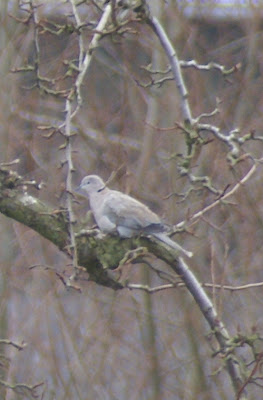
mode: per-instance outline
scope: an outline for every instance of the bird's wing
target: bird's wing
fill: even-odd
[[[161,224],[159,217],[154,213],[146,206],[138,201],[129,196],[117,191],[112,190],[107,193],[104,199],[102,212],[112,221],[118,226],[123,226],[135,230],[139,230],[143,229],[152,225],[157,225]]]

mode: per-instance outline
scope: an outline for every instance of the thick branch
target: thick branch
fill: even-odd
[[[230,337],[223,324],[219,319],[211,302],[196,278],[182,259],[171,249],[166,245],[153,238],[144,237],[128,239],[121,239],[117,236],[102,235],[99,231],[81,232],[76,236],[76,240],[79,264],[86,268],[91,280],[116,290],[125,287],[117,281],[112,270],[116,268],[130,250],[143,247],[160,259],[164,260],[179,275],[194,298],[205,318],[214,332],[220,346],[220,351],[226,358],[226,363],[236,391],[241,387],[242,381],[237,362],[232,352]],[[23,186],[23,179],[14,172],[1,168],[0,173],[0,212],[13,219],[20,222],[34,230],[57,246],[61,250],[68,254],[68,246],[70,242],[67,217],[64,212],[54,211],[34,197],[27,194]]]
[[[182,258],[180,258],[175,270],[180,276],[191,293],[202,312],[216,338],[220,347],[220,353],[225,359],[227,369],[236,393],[239,392],[243,384],[243,379],[239,362],[234,353],[234,348],[231,342],[231,338],[222,321],[220,321],[213,305],[206,293],[196,278]],[[245,400],[246,396],[244,392],[240,398]]]
[[[68,247],[70,244],[70,238],[68,228],[68,220],[67,215],[64,210],[55,210],[50,207],[26,192],[23,179],[19,175],[12,171],[6,169],[0,168],[0,212],[5,215],[29,227],[51,242],[69,256]],[[94,238],[85,236],[77,239],[78,256],[80,265],[86,268],[90,275],[90,280],[96,281],[97,283],[114,289],[118,289],[123,287],[116,281],[110,277],[110,272],[103,268],[102,264],[96,255],[101,253],[97,249],[104,244],[98,241],[98,245],[94,247]]]
[[[70,257],[69,247],[71,243],[70,239],[68,215],[63,209],[55,210],[48,206],[35,197],[27,193],[26,188],[26,182],[16,173],[4,168],[0,168],[0,212],[5,215],[29,227],[51,242]],[[143,237],[123,240],[116,236],[103,235],[98,231],[95,230],[81,233],[76,236],[76,242],[79,264],[85,268],[89,274],[89,279],[99,284],[115,289],[120,289],[124,286],[117,281],[113,275],[113,271],[124,258],[127,252],[141,246],[147,247],[149,251],[163,259],[169,259],[175,262],[176,256],[173,250],[161,243],[152,239]]]
[[[66,218],[62,213],[56,213],[50,208],[36,198],[28,194],[23,188],[23,179],[14,172],[3,169],[0,169],[0,212],[5,215],[31,228],[56,245],[61,251],[66,246],[68,236]]]

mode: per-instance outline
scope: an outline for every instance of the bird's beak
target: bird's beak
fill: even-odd
[[[74,192],[80,195],[85,197],[85,192],[80,184],[79,186],[74,189]]]

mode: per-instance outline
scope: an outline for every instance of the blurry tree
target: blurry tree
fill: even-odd
[[[261,158],[262,152],[261,117],[262,99],[262,58],[259,50],[263,41],[260,5],[248,19],[225,22],[187,20],[175,1],[112,0],[108,1],[81,0],[55,1],[12,0],[2,2],[1,58],[2,62],[0,200],[1,222],[1,293],[2,301],[1,336],[10,338],[0,343],[9,344],[2,362],[1,397],[6,399],[27,398],[86,399],[200,399],[259,398],[262,393],[262,319],[260,289],[263,285],[261,262],[262,212]],[[87,232],[79,229],[93,226],[86,221],[87,203],[77,201],[73,189],[87,173],[97,173],[114,186],[146,203],[170,224],[177,240],[194,253],[193,260],[183,260],[163,245],[146,236],[125,240],[112,236],[101,237],[96,229]]]

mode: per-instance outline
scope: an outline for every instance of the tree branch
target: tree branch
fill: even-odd
[[[198,281],[181,257],[177,256],[174,250],[152,237],[143,237],[127,239],[121,239],[117,236],[104,235],[96,230],[79,232],[76,236],[76,241],[79,264],[85,268],[89,274],[89,279],[104,286],[117,290],[126,287],[117,281],[112,270],[116,268],[130,250],[140,247],[146,247],[148,251],[164,261],[179,275],[194,298],[205,318],[208,322],[220,346],[220,353],[226,357],[227,368],[236,391],[242,386],[242,380],[239,370],[238,363],[231,348],[231,342],[229,334],[220,320],[210,300]],[[0,212],[13,219],[20,222],[34,230],[57,246],[64,253],[68,254],[67,247],[70,243],[67,216],[62,210],[54,210],[27,193],[22,177],[4,167],[0,167]]]
[[[63,210],[55,210],[42,202],[35,197],[28,194],[25,187],[23,187],[24,183],[23,179],[17,173],[2,167],[0,169],[0,212],[8,217],[21,223],[32,229],[51,242],[62,251],[69,256],[68,247],[70,244],[70,237],[68,227],[68,223],[66,215]],[[100,241],[96,244],[92,236],[83,236],[76,239],[79,263],[90,273],[90,280],[95,281],[99,284],[115,289],[119,289],[123,286],[112,278],[106,269],[104,269],[97,255],[101,253],[97,249],[107,245]]]

